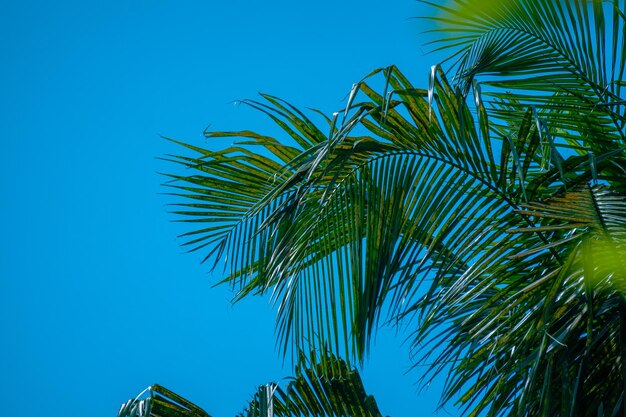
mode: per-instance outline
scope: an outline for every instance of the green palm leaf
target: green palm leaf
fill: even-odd
[[[345,362],[337,358],[328,357],[323,365],[319,363],[313,366],[301,368],[296,376],[292,378],[284,389],[277,384],[271,384],[260,386],[252,401],[246,407],[240,417],[349,417],[355,416],[364,417],[382,417],[374,398],[366,393],[357,370],[349,368]]]
[[[121,406],[117,417],[210,417],[209,414],[194,404],[175,393],[159,385],[156,384],[149,387],[141,393],[134,399],[128,401]]]
[[[228,257],[232,267],[227,280],[240,288],[240,296],[271,290],[278,307],[278,328],[284,350],[307,351],[329,348],[337,355],[362,360],[383,308],[390,302],[396,314],[411,308],[420,280],[427,270],[437,270],[444,275],[467,267],[467,262],[489,246],[491,222],[514,209],[517,190],[514,184],[510,195],[499,189],[496,165],[487,139],[479,131],[468,107],[439,70],[433,84],[434,94],[413,88],[397,69],[381,71],[400,101],[387,99],[362,82],[359,89],[367,100],[352,104],[353,113],[326,141],[303,151],[278,171],[280,176],[267,171],[265,181],[252,190],[254,181],[262,177],[259,161],[237,185],[221,174],[239,169],[243,156],[231,157],[225,153],[241,152],[239,147],[213,153],[202,151],[201,157],[183,163],[201,173],[190,177],[177,177],[180,181],[195,182],[208,188],[177,186],[190,192],[190,198],[212,200],[216,192],[241,194],[234,197],[244,206],[229,224],[205,203],[192,206],[201,210],[191,213],[207,222],[222,223],[218,232],[202,230],[190,232],[219,241],[211,255]],[[350,136],[355,125],[361,125],[378,136]],[[453,245],[467,246],[465,250],[453,255]],[[258,155],[265,166],[270,164]]]
[[[534,219],[537,225],[509,230],[510,237],[498,242],[500,247],[518,248],[513,255],[497,256],[498,264],[478,261],[474,266],[478,272],[464,274],[434,302],[425,302],[425,308],[430,310],[415,341],[416,345],[424,342],[447,347],[427,352],[423,360],[433,362],[429,372],[436,373],[445,370],[451,372],[443,399],[459,398],[474,413],[527,415],[543,410],[544,414],[569,414],[584,402],[586,410],[597,410],[600,405],[613,408],[621,405],[624,371],[620,360],[625,357],[622,348],[626,267],[626,197],[614,194],[606,187],[589,187],[538,203],[529,203],[517,213]]]
[[[324,362],[300,367],[295,377],[290,378],[284,390],[277,383],[261,386],[239,417],[382,417],[374,398],[366,393],[358,371],[348,367],[345,361],[332,356],[326,356]],[[155,384],[149,387],[136,397],[121,405],[117,417],[210,417],[208,413],[186,399],[163,387]],[[303,359],[302,364],[309,363],[307,359]]]
[[[464,0],[454,0],[455,7],[433,6],[441,10],[439,17],[438,38],[434,43],[445,49],[451,48],[458,57],[456,69],[460,87],[467,92],[475,78],[488,88],[485,94],[491,98],[487,111],[499,120],[514,121],[520,111],[533,105],[554,134],[558,132],[561,139],[577,153],[584,154],[590,151],[597,156],[626,145],[625,128],[625,99],[622,82],[626,60],[623,52],[626,48],[624,2],[620,0],[605,1],[597,0],[534,0],[487,2],[468,2]]]

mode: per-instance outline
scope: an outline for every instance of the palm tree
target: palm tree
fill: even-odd
[[[625,415],[626,369],[626,126],[624,85],[626,20],[624,0],[524,0],[489,3],[489,7],[476,7],[476,2],[454,0],[452,7],[437,6],[435,47],[451,51],[447,72],[434,65],[427,89],[415,88],[395,66],[374,71],[353,87],[344,111],[322,117],[322,127],[287,102],[269,95],[247,104],[267,114],[286,134],[281,140],[249,131],[205,133],[208,138],[237,137],[241,142],[217,152],[180,143],[194,155],[170,157],[194,173],[171,176],[174,193],[180,200],[178,213],[197,227],[184,235],[191,250],[204,249],[215,266],[227,259],[224,282],[232,285],[238,297],[269,293],[277,308],[277,331],[284,355],[319,363],[320,372],[331,371],[336,357],[344,358],[347,369],[364,361],[373,332],[382,324],[404,323],[409,330],[417,366],[426,366],[425,383],[440,372],[448,376],[441,403],[455,401],[467,415],[582,415]]]

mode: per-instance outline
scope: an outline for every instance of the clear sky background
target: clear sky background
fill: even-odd
[[[415,0],[319,0],[310,2],[233,0],[186,1],[136,0],[99,2],[95,1],[3,1],[0,13],[0,243],[0,414],[11,417],[67,416],[114,417],[120,404],[156,381],[195,402],[214,416],[232,416],[243,408],[258,385],[290,374],[274,350],[274,313],[267,299],[252,299],[233,306],[228,288],[211,287],[220,277],[211,275],[196,255],[185,254],[176,236],[186,230],[182,224],[173,223],[159,173],[173,168],[156,157],[179,150],[159,137],[163,135],[207,146],[201,133],[207,125],[216,130],[251,129],[274,135],[278,131],[252,109],[232,104],[235,99],[254,98],[259,91],[278,95],[299,106],[316,107],[328,113],[340,109],[352,85],[374,68],[396,63],[415,84],[426,87],[429,67],[440,58],[424,53],[420,21],[411,18],[429,12]],[[381,331],[364,372],[366,388],[377,397],[381,411],[394,417],[431,415],[435,411],[440,388],[435,386],[420,395],[414,383],[420,375],[416,370],[404,375],[410,365],[407,346],[391,331]],[[449,408],[438,415],[458,414]]]

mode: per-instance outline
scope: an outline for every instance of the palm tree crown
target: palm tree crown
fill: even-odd
[[[624,77],[626,41],[625,1],[523,0],[490,3],[489,7],[472,7],[468,1],[454,0],[451,7],[438,6],[435,31],[440,35],[433,45],[452,52],[447,71],[434,65],[428,88],[415,88],[395,66],[374,71],[353,87],[345,109],[315,124],[305,114],[281,99],[268,95],[247,104],[267,114],[286,134],[280,140],[250,131],[205,133],[208,138],[237,137],[240,142],[217,152],[182,143],[194,156],[175,156],[170,159],[193,170],[193,175],[171,175],[174,192],[181,200],[177,214],[199,226],[184,235],[192,250],[207,249],[207,258],[217,264],[225,260],[228,269],[223,281],[234,286],[238,299],[253,294],[270,294],[277,307],[277,330],[283,353],[307,360],[330,372],[337,357],[345,358],[348,368],[364,360],[373,331],[382,323],[407,323],[417,363],[427,366],[425,381],[442,372],[448,377],[441,402],[456,401],[468,415],[616,415],[623,412],[626,375],[626,154]]]

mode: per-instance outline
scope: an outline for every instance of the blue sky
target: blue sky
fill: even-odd
[[[4,2],[0,16],[0,141],[1,238],[0,265],[0,396],[3,414],[26,417],[79,415],[114,416],[120,404],[155,381],[191,399],[214,416],[231,416],[240,411],[258,385],[290,374],[274,349],[273,312],[266,299],[252,299],[233,306],[228,288],[211,287],[220,277],[211,275],[196,255],[185,254],[176,236],[186,229],[173,222],[159,173],[171,168],[157,157],[178,150],[160,135],[202,145],[205,126],[218,130],[254,129],[271,135],[278,132],[259,114],[232,101],[255,97],[259,91],[275,94],[299,106],[316,107],[328,113],[341,108],[351,85],[375,67],[397,64],[417,85],[426,86],[428,69],[439,58],[423,54],[420,21],[410,18],[425,13],[424,6],[412,0],[372,1],[362,0],[299,2],[271,0],[183,1],[45,1]],[[439,392],[436,386],[419,396],[414,384],[420,373],[403,374],[409,367],[408,350],[391,331],[381,331],[364,373],[366,388],[375,395],[383,412],[392,416],[426,415],[435,409]]]

